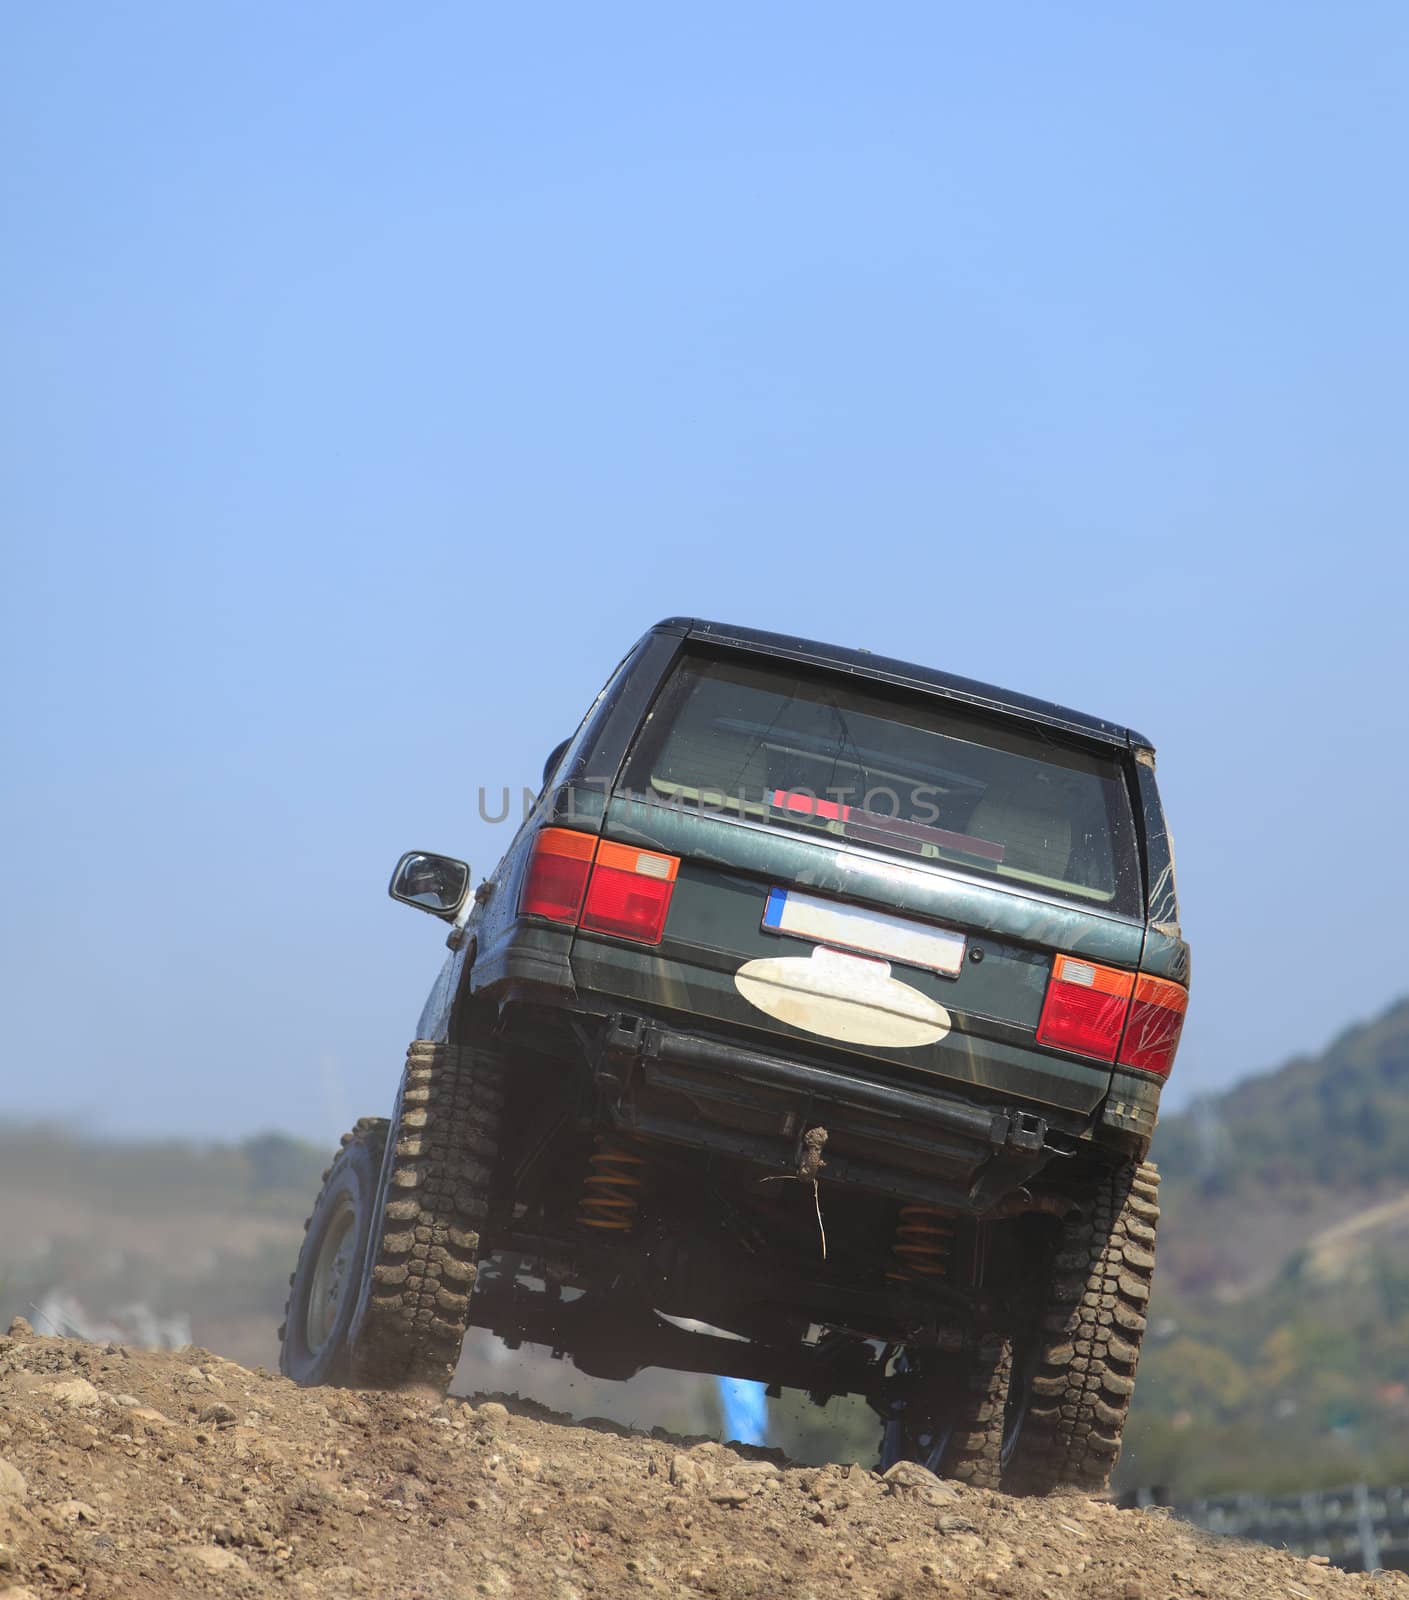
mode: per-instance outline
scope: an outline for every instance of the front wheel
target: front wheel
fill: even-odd
[[[335,1385],[350,1380],[350,1335],[359,1297],[389,1131],[387,1119],[365,1118],[342,1139],[341,1150],[323,1176],[323,1186],[305,1228],[305,1237],[291,1281],[284,1324],[281,1328],[280,1370],[302,1386]]]

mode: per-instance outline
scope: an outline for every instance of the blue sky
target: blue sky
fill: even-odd
[[[443,848],[488,871],[508,835],[477,820],[476,789],[530,781],[628,643],[657,616],[690,612],[864,645],[1060,700],[1142,728],[1158,743],[1197,981],[1177,1088],[1208,1089],[1326,1039],[1406,991],[1406,509],[1409,229],[1402,200],[1409,17],[1400,5],[549,7],[146,4],[7,8],[0,102],[0,497],[5,665],[0,1109],[126,1132],[243,1133],[271,1123],[320,1137],[390,1101],[403,1049],[442,954],[437,925],[384,899],[385,875],[403,847]]]

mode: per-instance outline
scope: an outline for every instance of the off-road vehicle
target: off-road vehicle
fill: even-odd
[[[547,1346],[591,1374],[620,1379],[649,1364],[867,1399],[882,1420],[881,1465],[910,1457],[947,1475],[1028,1492],[1106,1484],[1130,1404],[1153,1270],[1158,1178],[1145,1157],[1186,1008],[1188,968],[1150,742],[1128,729],[1025,696],[871,654],[730,626],[674,618],[651,628],[615,671],[574,734],[550,754],[537,800],[493,874],[473,891],[463,862],[419,851],[400,859],[390,894],[450,922],[450,955],[422,1014],[390,1119],[359,1122],[327,1174],[292,1281],[281,1366],[300,1383],[447,1384],[469,1326]]]

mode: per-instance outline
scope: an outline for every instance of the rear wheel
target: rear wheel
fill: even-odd
[[[882,1436],[880,1468],[883,1472],[901,1460],[914,1460],[940,1476],[987,1488],[999,1487],[1011,1364],[1011,1342],[995,1336],[985,1339],[957,1370],[925,1376],[911,1368],[897,1375],[898,1393]]]
[[[1098,1183],[1081,1212],[1068,1218],[1052,1264],[1037,1335],[1008,1405],[1009,1449],[1005,1452],[1003,1487],[1015,1493],[1042,1494],[1068,1484],[1094,1493],[1105,1489],[1117,1460],[1134,1387],[1153,1274],[1159,1176],[1153,1163],[1129,1164],[1116,1169]]]
[[[371,1387],[393,1387],[416,1383],[446,1390],[456,1366],[468,1323],[498,1146],[504,1096],[502,1060],[482,1047],[414,1042],[410,1047],[399,1101],[394,1141],[388,1152],[382,1203],[352,1334],[351,1371],[354,1382]]]

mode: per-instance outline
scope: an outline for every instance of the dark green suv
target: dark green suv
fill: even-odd
[[[1187,1004],[1188,964],[1150,742],[1130,730],[1041,701],[860,651],[722,625],[672,618],[645,634],[547,765],[538,799],[492,876],[471,893],[464,863],[418,851],[398,863],[391,895],[450,921],[451,955],[422,1015],[391,1119],[360,1122],[327,1175],[292,1282],[282,1368],[301,1383],[448,1383],[468,1325],[548,1346],[591,1374],[621,1378],[648,1364],[867,1398],[882,1420],[882,1466],[911,1457],[947,1475],[1028,1492],[1107,1483],[1130,1402],[1152,1274],[1158,1179],[1145,1157]]]

